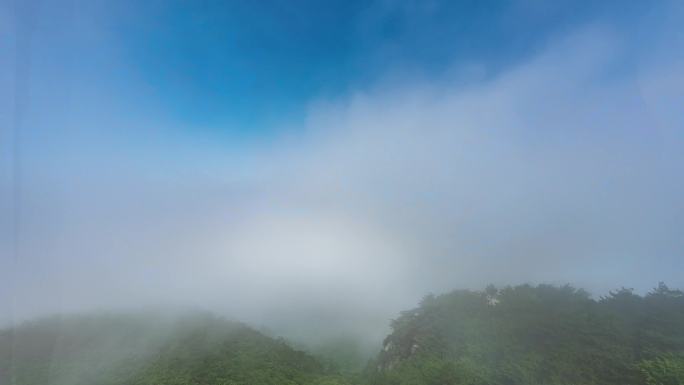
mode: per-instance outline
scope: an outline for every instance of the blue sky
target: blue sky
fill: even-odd
[[[0,204],[0,252],[12,258],[0,258],[0,322],[48,313],[157,304],[202,306],[249,321],[268,323],[296,307],[305,312],[330,305],[355,311],[360,325],[376,322],[379,337],[388,318],[430,292],[529,282],[579,285],[598,295],[624,285],[645,292],[662,280],[683,288],[684,168],[684,31],[684,8],[679,1],[420,1],[398,0],[320,2],[34,0],[0,4]]]
[[[14,11],[21,39],[30,36],[28,44],[35,72],[44,72],[53,84],[49,91],[77,92],[83,87],[102,104],[115,103],[192,127],[242,134],[267,132],[287,121],[301,122],[312,99],[338,98],[360,89],[368,89],[390,78],[438,79],[457,66],[480,66],[487,76],[493,76],[543,49],[549,40],[567,33],[578,26],[599,21],[637,36],[649,28],[658,9],[643,2],[543,1],[332,1],[270,2],[170,1],[50,1],[20,2]],[[100,93],[112,94],[113,100],[105,98]]]
[[[572,27],[598,19],[607,20],[618,28],[635,28],[640,21],[637,17],[650,10],[644,4],[619,2],[609,3],[563,1],[552,5],[532,1],[528,3],[487,1],[439,2],[364,1],[298,2],[176,2],[121,6],[122,19],[113,21],[111,28],[128,66],[151,90],[150,98],[159,103],[160,108],[187,122],[223,127],[228,123],[239,126],[238,130],[259,130],[280,119],[301,119],[310,100],[322,97],[335,98],[360,88],[368,88],[388,76],[439,77],[455,65],[476,63],[492,74],[511,66],[542,48],[549,38],[565,33]]]

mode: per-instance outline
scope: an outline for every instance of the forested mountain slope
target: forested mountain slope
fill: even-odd
[[[455,291],[445,295],[425,297],[418,308],[404,312],[392,324],[392,333],[385,339],[383,350],[368,372],[371,384],[404,384],[409,385],[432,384],[546,384],[600,384],[604,385],[651,384],[684,384],[684,297],[681,291],[671,290],[663,284],[644,297],[633,294],[631,290],[622,289],[596,301],[585,292],[568,286],[558,287],[545,285],[509,287],[499,290],[491,286],[484,291]]]
[[[224,385],[253,385],[338,384],[340,379],[327,373],[316,359],[306,353],[292,349],[283,341],[268,337],[242,324],[203,314],[196,314],[179,318],[147,315],[106,315],[40,319],[0,333],[0,384],[33,385],[188,385],[201,384]]]
[[[425,297],[417,308],[403,312],[391,322],[392,332],[385,340],[379,354],[362,373],[337,374],[319,359],[307,353],[294,349],[282,340],[269,337],[243,324],[206,314],[175,316],[156,314],[119,314],[44,318],[0,331],[0,384],[31,385],[337,385],[348,384],[381,385],[684,385],[684,294],[662,284],[648,295],[640,296],[625,288],[594,300],[584,291],[567,286],[527,285],[497,289],[491,286],[482,291],[461,290],[442,295]],[[332,351],[346,352],[344,340],[341,347]]]

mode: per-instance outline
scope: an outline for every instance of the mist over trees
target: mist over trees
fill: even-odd
[[[185,0],[0,0],[0,385],[684,385],[684,45],[684,0],[480,0],[189,1]]]
[[[404,311],[391,321],[391,332],[377,349],[379,353],[363,365],[358,365],[352,340],[339,339],[336,343],[313,349],[279,338],[266,335],[244,324],[205,313],[173,314],[144,313],[79,315],[37,319],[0,332],[0,383],[16,385],[120,385],[314,385],[358,384],[363,385],[530,385],[534,384],[677,385],[684,383],[684,292],[661,284],[642,297],[625,287],[593,299],[587,291],[569,286],[523,285],[498,288],[491,285],[480,291],[458,290],[442,295],[426,295],[416,308]]]
[[[625,288],[612,292],[598,300],[592,299],[586,291],[568,286],[526,285],[497,289],[491,286],[484,291],[458,291],[438,296],[426,296],[418,308],[404,312],[392,322],[392,333],[385,339],[383,350],[377,358],[371,382],[375,384],[681,384],[684,360],[684,294],[678,290],[672,290],[662,283],[647,295],[640,296]]]

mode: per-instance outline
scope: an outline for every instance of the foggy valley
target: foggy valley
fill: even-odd
[[[487,2],[390,0],[312,2],[30,0],[0,2],[0,385],[500,385],[684,385],[684,89],[684,7],[681,2],[559,1],[512,0]]]

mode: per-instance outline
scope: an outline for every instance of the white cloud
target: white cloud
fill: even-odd
[[[452,82],[449,78],[396,84],[352,95],[346,99],[313,102],[306,127],[293,135],[264,147],[239,150],[174,139],[136,141],[137,133],[107,134],[107,143],[86,136],[90,148],[62,147],[53,150],[73,158],[56,165],[47,157],[32,160],[40,172],[30,178],[26,190],[21,258],[15,293],[19,316],[51,311],[158,303],[180,303],[207,306],[244,318],[268,322],[274,312],[310,306],[355,307],[379,325],[429,291],[440,291],[458,287],[529,281],[569,282],[600,291],[624,285],[645,289],[663,279],[684,287],[674,271],[684,249],[677,230],[682,223],[684,184],[678,176],[683,166],[683,129],[678,100],[683,68],[670,62],[667,55],[635,72],[622,66],[626,44],[617,32],[593,26],[561,41],[552,41],[546,51],[518,66],[484,80]],[[109,150],[113,139],[125,152]]]

